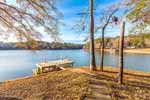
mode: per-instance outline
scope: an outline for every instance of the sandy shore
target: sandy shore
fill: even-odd
[[[124,53],[129,53],[142,54],[150,54],[150,48],[141,48],[139,49],[124,49]],[[105,49],[105,52],[110,52],[110,49]]]
[[[141,49],[125,49],[124,52],[127,53],[133,53],[146,54],[150,54],[150,48],[145,48]]]

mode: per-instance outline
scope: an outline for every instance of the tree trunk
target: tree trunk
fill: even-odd
[[[104,34],[105,28],[103,28],[102,31],[102,36],[101,47],[101,51],[100,64],[100,70],[103,71],[103,67],[104,59],[104,43],[105,45],[104,40]]]
[[[119,68],[119,72],[118,83],[121,84],[123,83],[123,63],[124,65],[123,61],[123,57],[124,43],[124,37],[125,27],[125,23],[124,20],[121,24],[121,28],[120,33],[121,31],[120,37],[120,41],[119,54],[119,66],[118,66]]]
[[[94,22],[93,9],[93,0],[88,1],[91,3],[89,3],[90,5],[90,70],[96,70],[95,56],[95,52],[94,39]]]

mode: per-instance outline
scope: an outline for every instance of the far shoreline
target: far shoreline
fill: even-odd
[[[124,49],[124,53],[131,54],[150,54],[150,48],[137,48],[131,49],[127,48],[129,49]],[[106,49],[103,51],[107,52],[110,52],[110,49]],[[96,51],[100,51],[100,49],[96,49]],[[117,52],[116,50],[115,54]]]
[[[82,50],[82,48],[78,48],[80,49],[0,49],[0,51],[5,50],[26,50],[33,51],[37,51],[50,50]]]
[[[150,48],[137,48],[133,49],[124,49],[124,53],[133,54],[150,54]],[[75,49],[69,48],[65,49],[0,49],[0,51],[5,50],[25,50],[34,51],[38,51],[51,50],[83,50],[88,51],[88,49],[82,48],[77,48]],[[110,49],[105,49],[104,51],[108,53],[110,52]],[[95,50],[96,50],[97,52],[101,50],[96,48]],[[116,50],[116,52],[117,52],[117,51]]]

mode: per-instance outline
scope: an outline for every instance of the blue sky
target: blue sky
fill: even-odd
[[[58,0],[58,4],[57,6],[59,11],[63,13],[63,15],[60,20],[63,24],[60,24],[59,28],[60,36],[61,39],[66,42],[81,43],[85,43],[82,41],[89,36],[88,28],[87,26],[86,31],[82,32],[84,31],[77,32],[76,30],[72,30],[72,28],[77,22],[77,21],[81,19],[81,16],[78,15],[78,13],[82,12],[87,8],[89,4],[89,0]],[[99,18],[101,10],[106,7],[109,5],[114,4],[118,2],[120,2],[123,0],[94,0],[94,5],[98,5],[98,6],[94,14],[95,19],[96,19]],[[113,37],[119,35],[119,25],[115,26],[108,26],[105,36],[109,37]],[[95,38],[97,38],[101,36],[101,32],[100,31],[96,33],[95,34]],[[50,37],[48,36],[46,36],[42,39],[46,41],[51,41]],[[122,10],[121,10],[116,13],[116,16],[120,16],[122,12]],[[101,22],[96,20],[95,20],[95,24],[99,24]],[[11,3],[15,1],[13,0],[6,0],[9,1]],[[42,29],[41,30],[42,32]]]
[[[62,22],[66,25],[61,25],[60,28],[60,37],[66,42],[72,42],[79,43],[83,43],[83,40],[87,37],[88,37],[89,33],[88,35],[88,28],[87,26],[87,31],[85,32],[77,32],[74,30],[72,30],[73,24],[74,26],[76,22],[77,24],[77,19],[78,21],[81,17],[76,14],[83,11],[87,8],[88,4],[88,1],[90,0],[61,0],[63,1],[59,2],[58,6],[59,10],[63,13],[64,16],[61,18],[61,22]],[[95,14],[95,18],[98,18],[100,15],[99,14],[103,8],[107,6],[115,3],[118,2],[123,1],[121,0],[94,0],[94,5],[99,5],[97,11],[96,9],[94,16]],[[113,26],[109,26],[106,32],[106,36],[111,37],[117,36],[119,32],[119,26],[115,26],[115,29]],[[96,38],[101,36],[101,32],[97,33],[95,35]],[[115,14],[118,15],[119,15],[123,12],[121,11],[119,11]],[[97,24],[98,24],[96,20],[95,22]]]

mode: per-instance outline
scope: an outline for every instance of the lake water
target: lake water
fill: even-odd
[[[0,50],[0,81],[1,81],[18,78],[21,77],[28,76],[32,75],[32,69],[37,67],[35,65],[35,64],[46,60],[50,61],[52,60],[56,60],[60,59],[61,56],[72,60],[75,62],[75,66],[88,66],[89,64],[89,52],[81,50],[45,50],[39,51],[21,50]],[[148,72],[150,72],[150,55],[146,54],[125,54],[125,68],[130,69],[138,70]],[[104,64],[108,66],[112,66],[116,67],[118,64],[118,55],[116,54],[112,54],[106,53],[105,55],[105,59]],[[99,53],[96,53],[96,60],[98,66],[99,64]]]

